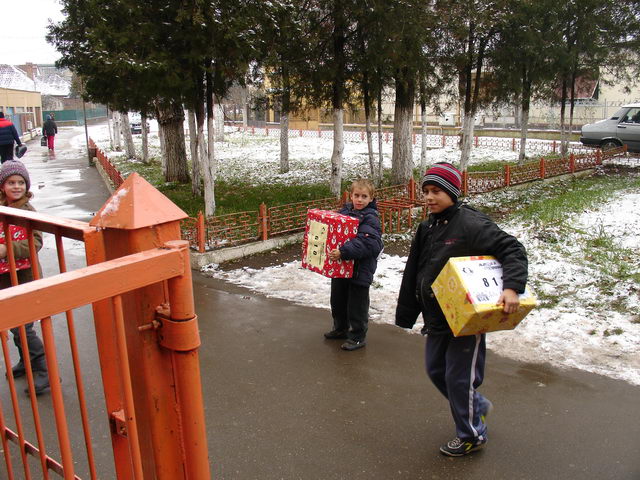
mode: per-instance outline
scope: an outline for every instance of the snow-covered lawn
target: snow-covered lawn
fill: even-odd
[[[488,334],[488,346],[495,353],[526,362],[548,362],[554,365],[578,368],[618,378],[640,385],[640,286],[633,282],[617,283],[608,271],[590,260],[587,243],[597,236],[626,255],[622,262],[628,269],[637,272],[640,264],[640,189],[617,191],[614,198],[578,215],[569,216],[562,232],[552,231],[558,238],[556,242],[546,242],[537,227],[515,221],[501,224],[504,229],[518,237],[527,248],[530,262],[530,284],[544,301],[513,331]],[[226,134],[225,142],[215,144],[219,178],[255,184],[278,184],[323,182],[328,180],[332,144],[330,139],[295,137],[290,138],[291,173],[278,174],[279,143],[276,136],[263,137],[235,132]],[[301,268],[299,260],[258,270],[245,268],[225,272],[214,264],[206,268],[209,274],[252,289],[263,294],[306,305],[327,309],[329,304],[329,279]],[[371,293],[371,317],[374,322],[393,323],[396,300],[406,257],[383,254]],[[346,142],[344,157],[344,178],[368,176],[368,160],[365,142]],[[473,149],[471,163],[488,161],[514,161],[517,153],[485,147]],[[458,162],[460,152],[452,147],[429,149],[427,162],[444,161]],[[106,127],[90,127],[90,134],[99,146],[107,150],[109,135]],[[384,143],[383,150],[386,168],[390,167],[391,143]],[[158,139],[152,124],[151,149],[158,149]],[[488,206],[495,200],[488,194],[481,202]],[[414,158],[419,161],[420,145],[414,145]],[[416,325],[412,332],[418,332],[421,325]]]

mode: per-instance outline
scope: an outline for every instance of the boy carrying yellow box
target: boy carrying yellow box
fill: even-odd
[[[486,347],[484,333],[455,337],[433,292],[432,285],[450,258],[483,255],[492,255],[502,264],[503,290],[497,302],[506,314],[516,313],[519,306],[519,295],[525,291],[528,274],[528,263],[525,249],[517,239],[501,230],[488,216],[458,201],[462,175],[453,165],[443,162],[434,164],[426,173],[422,180],[422,190],[431,215],[419,225],[413,240],[401,284],[396,312],[396,326],[411,328],[421,312],[425,325],[422,331],[426,336],[426,367],[428,376],[438,389],[449,401],[456,428],[456,437],[440,447],[441,453],[450,456],[463,456],[484,446],[487,441],[486,416],[492,408],[492,403],[476,390],[483,382]]]

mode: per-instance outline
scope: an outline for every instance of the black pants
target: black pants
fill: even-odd
[[[476,335],[455,337],[451,334],[427,335],[425,359],[427,373],[433,383],[438,389],[449,401],[451,411],[456,427],[456,435],[463,440],[478,439],[486,436],[486,425],[482,422],[481,415],[487,408],[487,399],[475,390],[483,383],[486,350],[485,335]]]
[[[350,279],[345,279],[340,278],[331,280],[331,308],[334,325],[334,330],[348,331],[349,338],[355,341],[362,341],[365,339],[368,327],[369,295],[369,286],[361,286],[353,284]]]
[[[26,337],[30,356],[31,367],[33,372],[48,372],[47,368],[44,348],[42,340],[38,336],[34,328],[34,323],[25,324]],[[14,341],[19,353],[21,362],[24,363],[23,358],[23,354],[21,342],[19,334],[20,328],[12,328],[11,331]],[[9,288],[11,285],[9,274],[5,273],[0,275],[0,289]],[[30,280],[26,270],[17,271],[19,285]]]
[[[0,158],[2,163],[3,163],[8,160],[12,160],[13,158],[13,148],[14,144],[12,143],[10,144],[6,144],[0,145]]]
[[[25,325],[26,336],[30,356],[31,368],[33,372],[48,372],[43,343],[35,331],[33,322]],[[11,331],[13,335],[14,343],[18,350],[20,357],[20,361],[24,363],[23,358],[24,358],[19,334],[21,329],[14,327]]]

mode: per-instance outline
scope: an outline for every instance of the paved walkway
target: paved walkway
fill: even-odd
[[[325,341],[321,335],[330,325],[329,311],[297,306],[282,300],[271,299],[194,272],[195,297],[202,337],[201,360],[211,463],[215,479],[460,479],[464,478],[517,479],[640,479],[640,387],[586,372],[520,363],[489,354],[483,391],[496,406],[489,420],[490,441],[484,450],[459,460],[439,455],[437,447],[455,434],[446,402],[425,377],[423,363],[423,338],[388,325],[371,325],[367,348],[353,352],[340,351],[338,342]],[[87,221],[109,196],[94,168],[87,166],[85,154],[79,146],[79,130],[61,129],[55,159],[31,141],[25,161],[31,172],[36,207],[41,211]],[[98,431],[94,440],[103,471],[109,472],[109,442],[101,413],[92,419]],[[88,381],[90,401],[101,407],[99,381]],[[96,368],[89,365],[84,372],[89,379],[100,378]],[[91,338],[90,322],[84,322],[83,338]],[[81,248],[72,246],[79,253],[74,258],[81,263]]]

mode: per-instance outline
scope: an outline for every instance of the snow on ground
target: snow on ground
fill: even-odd
[[[579,262],[573,255],[581,255],[577,238],[566,239],[566,251],[552,251],[534,236],[532,231],[519,224],[504,224],[502,228],[518,237],[528,249],[530,264],[530,275],[534,289],[562,295],[559,303],[550,308],[535,308],[514,331],[488,333],[487,342],[490,351],[520,361],[535,363],[547,362],[556,366],[577,368],[621,379],[640,386],[640,324],[638,320],[614,311],[602,311],[601,304],[607,301],[595,284],[606,280],[599,271]],[[214,264],[203,268],[210,275],[251,289],[264,295],[288,300],[298,304],[329,309],[330,279],[301,268],[300,260],[262,269],[243,268],[224,272]],[[637,248],[640,243],[640,192],[631,193],[575,218],[573,226],[579,229],[604,225],[621,245]],[[383,254],[372,286],[370,315],[373,322],[393,324],[396,301],[406,258]],[[640,312],[640,292],[638,286],[629,282],[615,286],[611,295],[626,297],[630,311]],[[417,334],[422,326],[420,319],[412,331]]]
[[[616,199],[584,214],[571,217],[568,232],[563,231],[560,246],[543,242],[535,228],[518,223],[508,223],[501,226],[520,239],[529,252],[531,287],[543,297],[556,300],[535,309],[514,331],[495,332],[488,335],[488,346],[493,352],[521,361],[537,363],[548,362],[558,366],[573,367],[621,379],[640,385],[640,315],[631,316],[628,312],[640,312],[640,287],[630,282],[618,284],[584,257],[583,245],[589,235],[606,232],[606,240],[618,246],[636,250],[628,267],[637,270],[640,241],[640,192],[618,193]],[[228,131],[223,142],[215,143],[219,177],[257,184],[278,183],[282,184],[324,182],[329,176],[332,141],[326,138],[291,137],[289,146],[291,173],[278,174],[279,143],[276,135],[267,137]],[[329,309],[329,280],[317,274],[301,268],[299,260],[276,266],[257,270],[245,268],[225,272],[212,265],[205,269],[211,275],[267,295],[314,307]],[[371,292],[371,316],[373,322],[393,324],[397,296],[406,258],[383,253]],[[345,179],[369,175],[366,143],[348,141],[345,145],[343,172]],[[515,161],[516,153],[495,148],[472,148],[471,164],[488,160]],[[427,164],[437,161],[458,162],[459,150],[448,146],[444,148],[431,148],[427,153]],[[92,126],[89,134],[99,146],[108,152],[109,134],[107,126]],[[157,126],[151,122],[150,151],[158,150]],[[384,167],[390,168],[391,143],[383,143]],[[420,159],[420,141],[414,147],[414,159]],[[417,323],[412,332],[418,333],[422,325]],[[625,308],[612,308],[617,302]],[[108,155],[122,155],[116,151]]]

